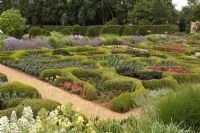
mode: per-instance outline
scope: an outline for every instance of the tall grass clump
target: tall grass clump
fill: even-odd
[[[172,122],[176,124],[180,124],[181,128],[196,130],[194,131],[199,132],[200,130],[200,88],[198,88],[188,87],[188,88],[179,92],[172,94],[168,95],[158,102],[158,103],[155,107],[158,118],[158,119],[166,124],[168,124]]]

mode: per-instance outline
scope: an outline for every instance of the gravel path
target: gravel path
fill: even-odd
[[[61,103],[62,104],[68,103],[72,103],[74,109],[89,117],[95,114],[99,114],[100,115],[102,119],[106,119],[110,118],[117,119],[122,119],[127,117],[131,115],[134,116],[138,117],[141,113],[141,110],[139,109],[135,109],[127,113],[122,114],[114,112],[104,107],[99,105],[83,99],[78,96],[75,95],[67,92],[57,87],[53,86],[34,77],[26,74],[17,70],[10,68],[0,64],[0,72],[6,74],[8,78],[9,81],[17,81],[27,84],[36,88],[45,99],[50,99]]]

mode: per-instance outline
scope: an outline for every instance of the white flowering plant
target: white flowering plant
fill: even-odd
[[[68,105],[64,105],[57,107],[54,111],[50,112],[49,112],[44,109],[41,110],[36,118],[33,117],[33,113],[31,108],[29,107],[25,107],[23,111],[21,118],[17,118],[15,111],[13,111],[10,118],[6,116],[0,118],[0,132],[5,133],[64,133],[68,132],[73,133],[96,133],[96,132],[93,128],[92,124],[89,123],[82,115],[78,113],[73,111],[71,108],[72,107],[69,103]]]

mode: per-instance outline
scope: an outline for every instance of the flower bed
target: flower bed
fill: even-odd
[[[158,51],[169,52],[181,52],[185,51],[186,47],[187,46],[181,45],[167,45],[165,46],[161,46],[157,48]]]
[[[70,90],[71,93],[82,94],[84,93],[84,89],[81,87],[73,83],[68,82],[64,82],[63,87],[66,89]]]
[[[156,66],[158,67],[154,67],[153,70],[157,72],[168,72],[177,73],[188,74],[192,73],[190,71],[184,68],[178,67],[162,67]]]

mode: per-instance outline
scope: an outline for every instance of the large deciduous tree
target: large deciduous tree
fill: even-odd
[[[4,12],[0,15],[0,29],[4,30],[2,31],[10,35],[14,36],[21,34],[19,35],[23,34],[23,32],[25,28],[25,20],[21,15],[19,10],[14,9],[10,9]],[[16,36],[18,37],[20,36]]]
[[[178,13],[175,8],[175,7],[172,2],[172,0],[167,0],[163,1],[157,0],[147,0],[149,1],[144,1],[136,2],[136,3],[133,8],[129,13],[129,19],[132,24],[172,24],[177,23],[177,19]]]

